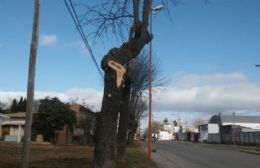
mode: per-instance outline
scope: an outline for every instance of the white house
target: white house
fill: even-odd
[[[224,127],[230,126],[245,128],[251,130],[257,131],[258,129],[260,132],[260,116],[242,116],[234,115],[236,116],[230,115],[213,115],[209,120],[207,124],[201,125],[199,127],[200,138],[199,138],[201,142],[206,141],[208,141],[214,143],[220,143],[222,138],[223,138],[224,132],[225,131]]]
[[[2,139],[2,127],[1,126],[4,121],[9,120],[9,116],[4,114],[1,114],[0,112],[0,139]]]
[[[174,136],[173,137],[174,133],[174,126],[171,124],[164,124],[162,129],[160,130],[159,131],[159,140],[173,140]]]
[[[21,121],[17,120],[18,121],[5,121],[1,123],[3,131],[6,130],[7,130],[5,135],[5,139],[3,139],[7,142],[15,142],[20,143],[22,138],[24,135],[24,129],[25,121]]]
[[[9,142],[15,142],[20,143],[24,134],[25,116],[26,116],[25,112],[20,112],[16,113],[8,114],[8,119],[2,122],[1,125],[1,129],[2,135],[4,139],[4,141]]]

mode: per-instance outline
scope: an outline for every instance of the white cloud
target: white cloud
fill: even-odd
[[[199,86],[204,85],[202,86],[213,85],[222,85],[234,83],[244,83],[248,82],[248,78],[244,75],[240,73],[236,73],[220,74],[204,75],[190,74],[178,73],[173,76],[173,82],[175,83],[175,87],[176,85],[181,86]]]
[[[260,84],[250,83],[245,75],[237,73],[233,73],[231,74],[201,75],[178,75],[178,77],[175,77],[174,82],[171,86],[163,87],[155,89],[154,98],[153,100],[156,110],[161,111],[190,112],[216,113],[220,112],[227,113],[235,111],[242,112],[250,112],[260,111]]]
[[[241,115],[260,115],[260,84],[250,82],[246,76],[239,73],[204,75],[199,75],[179,73],[179,74],[174,75],[173,82],[167,86],[158,88],[154,88],[153,97],[153,118],[161,123],[166,116],[171,121],[178,118],[188,121],[188,125],[192,123],[193,120],[199,118],[205,120],[209,119],[210,115],[221,113],[230,115],[234,112]],[[143,128],[147,126],[147,121],[146,119],[141,123],[144,123]]]
[[[174,75],[173,83],[159,88],[154,88],[153,97],[153,116],[155,120],[161,121],[167,116],[171,122],[174,119],[180,118],[190,121],[196,118],[207,118],[211,115],[220,113],[225,114],[232,114],[233,111],[242,114],[247,114],[253,112],[260,115],[260,83],[251,83],[245,75],[239,73],[221,74],[205,75],[183,74]],[[57,97],[65,102],[75,101],[83,105],[87,105],[96,111],[101,110],[102,97],[103,93],[94,89],[87,89],[73,88],[62,93],[60,92],[36,92],[35,97],[38,99],[48,96],[53,97]],[[19,98],[26,95],[25,92],[8,92],[0,91],[0,102],[8,102],[14,98],[20,99]]]
[[[42,92],[36,91],[35,94],[35,99],[39,99],[47,97],[58,97],[61,101],[66,102],[75,102],[80,104],[85,105],[89,107],[95,111],[100,111],[101,107],[102,97],[102,92],[92,89],[81,89],[75,88],[77,89],[71,89],[65,92],[66,93],[54,92]],[[19,100],[21,96],[22,97],[26,97],[26,93],[25,92],[5,91],[0,91],[0,102],[7,103],[9,103],[15,98]]]
[[[56,44],[58,40],[57,36],[55,35],[49,35],[43,34],[42,36],[41,34],[40,40],[40,44],[43,46],[52,46]]]

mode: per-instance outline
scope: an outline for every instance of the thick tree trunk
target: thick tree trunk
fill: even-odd
[[[97,141],[95,147],[95,152],[94,157],[93,168],[116,168],[117,152],[117,133],[117,129],[118,113],[120,110],[120,103],[122,99],[122,85],[121,87],[122,80],[119,80],[122,74],[119,73],[118,69],[128,63],[131,59],[136,57],[147,43],[149,43],[152,38],[146,29],[139,37],[130,38],[128,42],[122,44],[121,48],[115,48],[111,49],[107,55],[103,59],[101,63],[102,68],[105,72],[104,88],[104,92],[102,105],[100,117],[97,129]]]
[[[124,86],[123,93],[122,102],[120,110],[120,116],[118,134],[117,140],[118,160],[124,160],[126,148],[127,140],[127,132],[129,125],[130,112],[129,108],[129,104],[131,85],[131,83],[128,79],[125,83],[125,88]]]
[[[118,113],[120,109],[121,93],[121,88],[117,88],[117,86],[115,82],[116,74],[116,73],[111,70],[107,70],[105,74],[105,85],[103,98],[102,107],[97,129],[97,139],[95,150],[94,161],[93,168],[112,168],[116,167],[117,149],[116,142]]]

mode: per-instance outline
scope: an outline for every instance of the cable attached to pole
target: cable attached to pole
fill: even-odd
[[[91,57],[91,58],[101,77],[103,80],[103,74],[101,70],[98,65],[97,61],[89,44],[85,34],[79,21],[78,16],[72,3],[71,0],[69,0],[69,4],[67,1],[68,0],[64,0],[64,2],[70,15],[71,16],[76,27],[82,39],[82,40],[84,43]]]

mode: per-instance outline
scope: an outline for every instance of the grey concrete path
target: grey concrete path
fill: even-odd
[[[260,168],[260,156],[251,154],[243,153],[230,146],[231,147],[219,145],[204,145],[188,143],[177,142],[171,141],[158,141],[153,144],[153,149],[156,149],[158,151],[152,153],[152,159],[158,164],[159,168]],[[143,144],[144,149],[146,150],[146,144]]]

